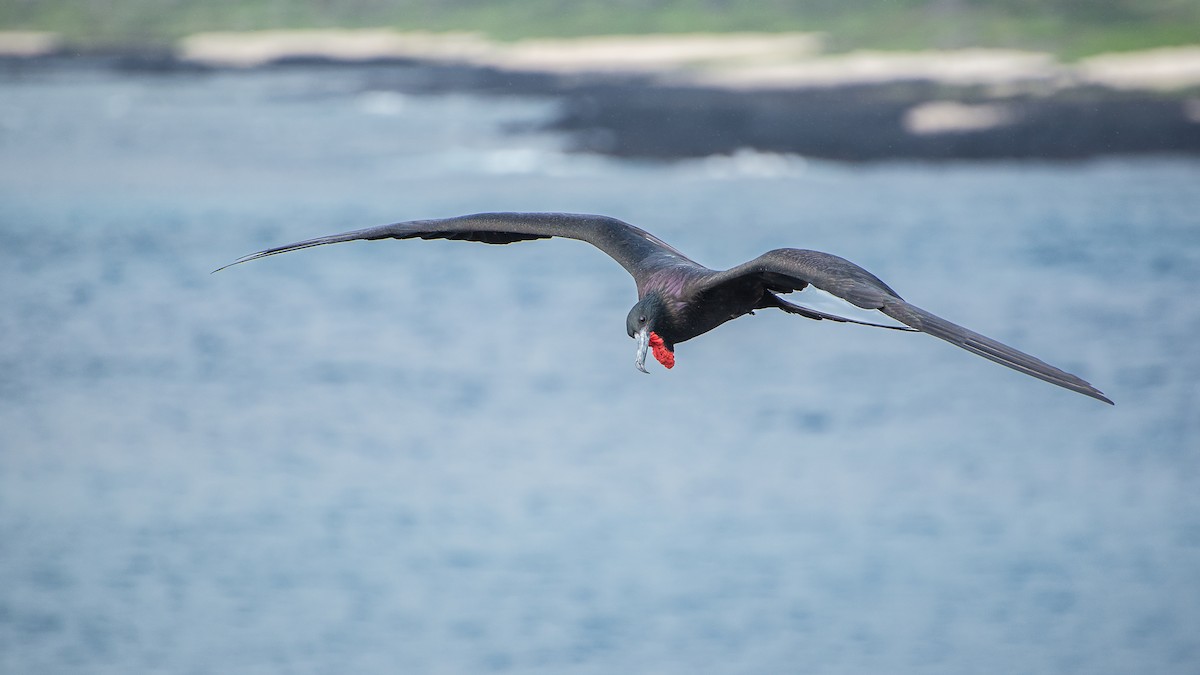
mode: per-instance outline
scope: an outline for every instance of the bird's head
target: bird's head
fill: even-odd
[[[660,335],[668,321],[666,307],[661,297],[655,294],[649,294],[632,307],[627,317],[627,331],[629,336],[636,339],[638,344],[635,366],[644,373],[648,372],[645,367],[647,352],[652,348],[656,359],[665,367],[669,369],[674,366],[673,344],[666,341]]]

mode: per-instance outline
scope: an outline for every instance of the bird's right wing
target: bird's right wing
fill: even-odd
[[[401,239],[413,238],[463,240],[494,244],[503,244],[555,237],[577,239],[591,244],[610,256],[640,282],[640,273],[646,261],[666,256],[694,264],[680,252],[648,232],[617,219],[596,215],[557,213],[481,213],[450,218],[401,222],[321,237],[267,249],[240,258],[216,271],[238,264],[282,253],[328,244],[358,240]]]
[[[982,357],[1034,377],[1111,404],[1111,400],[1086,381],[1027,354],[937,316],[905,301],[883,281],[858,265],[837,256],[816,251],[796,249],[776,249],[744,264],[713,276],[706,281],[705,288],[711,288],[750,276],[760,279],[772,291],[786,292],[801,290],[810,284],[864,309],[874,309],[912,328],[939,338]]]

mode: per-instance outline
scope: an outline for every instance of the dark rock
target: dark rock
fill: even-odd
[[[933,83],[915,82],[785,90],[744,91],[697,87],[600,86],[567,93],[561,116],[550,126],[572,134],[575,149],[619,156],[669,159],[728,153],[744,148],[848,161],[904,159],[937,160],[962,159],[1076,159],[1115,154],[1200,154],[1200,123],[1189,117],[1186,99],[1176,96],[1097,89],[1069,89],[1049,95],[987,99],[967,89],[955,92]],[[915,108],[927,102],[944,101],[1001,106],[1010,116],[1005,122],[976,129],[918,133],[906,121]]]

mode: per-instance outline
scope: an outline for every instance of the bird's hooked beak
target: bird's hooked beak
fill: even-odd
[[[645,361],[649,350],[650,336],[650,331],[648,326],[638,330],[634,337],[637,341],[637,349],[635,363],[636,368],[644,373],[648,373],[645,367]]]

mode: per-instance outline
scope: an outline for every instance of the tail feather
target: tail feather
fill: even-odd
[[[755,309],[775,307],[791,314],[795,314],[816,320],[827,320],[844,323],[851,323],[860,325],[904,331],[918,332],[916,328],[909,327],[875,323],[839,316],[790,302],[770,292],[766,292]]]

